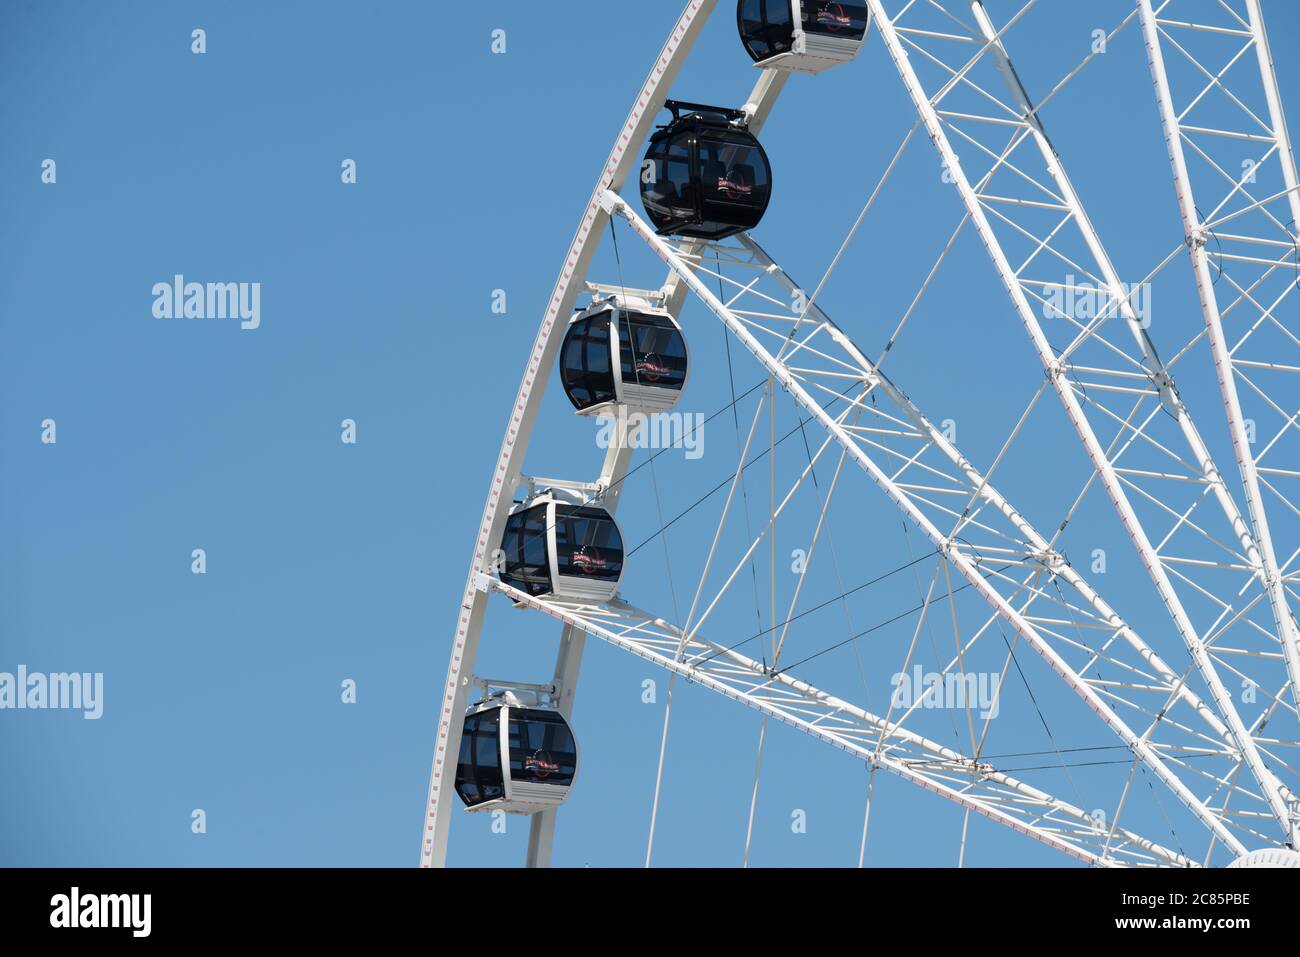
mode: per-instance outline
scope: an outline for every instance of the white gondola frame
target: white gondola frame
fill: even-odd
[[[629,413],[655,414],[668,411],[676,406],[689,384],[691,363],[689,342],[680,324],[668,310],[650,300],[630,295],[626,296],[613,295],[596,299],[586,308],[572,316],[565,334],[580,322],[608,311],[612,312],[609,322],[609,350],[611,375],[615,399],[575,410],[580,416],[609,417],[620,405]],[[685,370],[681,387],[675,390],[656,386],[625,382],[621,370],[621,321],[623,314],[653,316],[667,320],[681,337],[685,356]]]
[[[560,574],[558,558],[557,524],[559,506],[578,507],[602,511],[613,526],[622,547],[623,543],[622,531],[613,515],[597,501],[568,494],[562,489],[549,489],[527,499],[510,512],[510,518],[535,508],[545,507],[547,565],[550,578],[550,595],[557,599],[583,602],[613,599],[623,579],[623,567],[615,580],[586,578]],[[622,560],[626,557],[625,549],[621,549]]]
[[[526,705],[510,696],[507,700],[495,699],[484,700],[467,711],[463,719],[491,710],[499,710],[497,756],[502,778],[503,797],[465,807],[467,813],[500,812],[529,816],[547,811],[562,805],[577,782],[581,759],[578,738],[569,722],[557,707],[539,704]],[[513,781],[510,765],[510,715],[512,710],[550,711],[557,715],[567,728],[573,741],[574,765],[573,777],[567,785],[536,785]]]
[[[789,51],[755,61],[755,67],[807,73],[820,73],[854,60],[865,43],[865,29],[863,37],[857,39],[843,38],[806,32],[803,27],[803,5],[811,0],[788,0],[792,21],[792,43]],[[741,7],[738,3],[738,24],[741,19]]]

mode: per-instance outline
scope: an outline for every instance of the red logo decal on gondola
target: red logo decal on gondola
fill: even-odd
[[[648,382],[657,382],[660,378],[669,374],[671,370],[654,354],[647,354],[637,361],[635,368],[638,377]]]
[[[548,752],[540,749],[524,760],[524,769],[531,772],[539,779],[543,779],[560,770],[559,764],[553,761]]]
[[[589,546],[583,546],[574,553],[571,560],[573,565],[584,574],[594,574],[606,568],[607,562],[596,548]]]
[[[817,16],[817,23],[827,27],[832,31],[838,31],[839,29],[851,27],[852,23],[851,17],[845,12],[843,6],[839,3],[829,3],[820,7]]]
[[[719,179],[717,185],[718,192],[729,198],[738,198],[750,195],[753,190],[753,186],[745,181],[744,175],[734,169]]]

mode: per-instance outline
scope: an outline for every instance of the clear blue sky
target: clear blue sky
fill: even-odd
[[[10,2],[0,8],[0,670],[104,672],[104,717],[90,722],[70,712],[0,712],[0,864],[413,865],[417,857],[435,720],[471,545],[510,405],[556,272],[607,150],[680,8],[679,1],[443,4]],[[877,36],[855,64],[818,78],[795,77],[762,137],[775,166],[773,207],[755,235],[807,285],[819,278],[914,116]],[[1044,118],[1125,278],[1140,279],[1181,236],[1140,35],[1133,25],[1053,103]],[[935,419],[955,418],[961,447],[986,466],[1042,376],[980,246],[966,233],[893,358],[892,374]],[[555,842],[558,864],[635,865],[643,859],[667,676],[592,640],[574,715],[584,765]],[[677,687],[655,853],[659,864],[739,864],[753,779],[758,716],[694,687]],[[879,349],[961,214],[931,146],[920,136],[827,290],[824,304],[870,353]],[[752,855],[760,865],[850,865],[856,862],[867,773],[847,756],[782,727],[769,729]],[[1008,42],[1031,91],[1039,96],[1087,54],[1093,28],[1112,29],[1133,7],[1129,0],[1046,1]],[[1003,485],[1042,529],[1053,529],[1086,475],[1080,450],[1051,398],[1042,403]],[[962,815],[943,801],[880,778],[868,863],[953,865]],[[898,565],[922,546],[879,492],[854,473],[837,499],[835,542],[845,588]],[[1104,501],[1089,499],[1073,555],[1104,546],[1112,557],[1101,589],[1163,648],[1175,641]],[[261,328],[155,319],[151,287],[180,273],[193,280],[261,282]],[[730,3],[724,0],[672,94],[682,99],[740,105],[757,75],[737,41]],[[812,662],[802,675],[844,698],[879,705],[913,627],[906,621],[855,654],[850,646]],[[494,604],[479,672],[523,681],[549,678],[555,625]],[[553,382],[528,461],[533,473],[592,479],[602,455]],[[727,416],[710,425],[702,460],[665,455],[657,474],[662,514],[676,515],[734,468],[734,428]],[[682,410],[712,413],[730,401],[723,338],[716,320],[693,304],[684,319],[695,365]],[[1114,745],[1038,663],[1024,660],[1025,675],[1060,747]],[[453,829],[451,864],[513,864],[522,859],[526,821],[493,835],[488,817],[459,814]],[[975,821],[967,861],[979,864],[1062,864],[1039,845]],[[685,605],[718,499],[668,533],[678,600]],[[1024,685],[1016,683],[997,723],[1004,753],[1052,747]],[[1300,104],[1299,10],[1266,2],[1284,96]],[[1128,769],[1106,765],[1038,779],[1092,809],[1116,794]],[[624,593],[661,614],[672,611],[657,540],[630,561]],[[916,602],[916,582],[906,576],[855,597],[850,614],[859,630]],[[633,545],[658,528],[655,485],[645,469],[629,485],[619,518]],[[842,640],[846,622],[834,613],[807,622],[790,640],[801,656]],[[718,616],[718,640],[754,630],[752,587]],[[625,282],[657,287],[663,274],[623,236]],[[1197,322],[1186,265],[1176,264],[1164,303]],[[1177,841],[1156,804],[1133,812],[1156,838]],[[790,599],[792,534],[780,540],[781,608]],[[759,380],[758,366],[732,347],[739,388]],[[755,517],[768,494],[765,465],[747,486]],[[618,280],[607,241],[591,278]],[[1216,453],[1231,463],[1218,418],[1211,418]],[[342,160],[356,160],[358,183],[340,183]],[[207,53],[191,54],[192,29],[206,29]],[[492,290],[507,290],[507,315],[492,314]],[[340,442],[340,421],[357,422],[357,444]],[[507,31],[507,54],[489,51],[494,28]],[[57,420],[57,445],[41,444],[44,419]],[[206,550],[207,574],[190,574],[194,548]],[[43,159],[57,161],[57,184],[41,184]],[[950,714],[931,733],[959,742]],[[356,680],[358,703],[340,702],[343,680]],[[642,703],[644,679],[658,681],[657,704]],[[207,834],[191,833],[192,810],[206,812]],[[791,832],[794,810],[806,811],[807,833]],[[1000,23],[1020,4],[993,2]]]

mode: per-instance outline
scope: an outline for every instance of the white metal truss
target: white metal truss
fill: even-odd
[[[1208,10],[1214,19],[1202,23],[1205,8],[1170,0],[1154,8],[1150,0],[1138,0],[1148,58],[1173,172],[1180,213],[1250,519],[1263,559],[1266,588],[1286,624],[1279,636],[1294,703],[1300,704],[1300,634],[1287,610],[1287,571],[1275,559],[1271,511],[1283,511],[1283,520],[1300,515],[1295,488],[1300,473],[1280,466],[1286,453],[1300,449],[1300,394],[1296,377],[1300,372],[1300,325],[1283,305],[1296,289],[1300,185],[1258,0],[1223,1]],[[1234,154],[1246,154],[1233,173],[1224,168],[1225,146]],[[1183,67],[1172,76],[1165,66],[1166,51]],[[1251,434],[1262,426],[1266,429],[1257,456]],[[1208,37],[1204,52],[1188,41]]]
[[[815,304],[803,314],[789,311],[790,293],[800,289],[756,243],[743,233],[730,243],[710,243],[705,251],[676,249],[657,235],[613,192],[605,194],[608,208],[622,218],[755,356],[789,394],[832,436],[984,599],[1149,768],[1227,847],[1237,850],[1242,840],[1269,841],[1257,824],[1271,816],[1260,794],[1239,784],[1240,756],[1225,721],[1187,686],[1186,678],[1163,660],[994,486]],[[865,421],[850,425],[832,416],[826,405],[847,399]],[[710,290],[714,280],[733,290],[725,301]],[[1272,776],[1269,781],[1290,799],[1289,791]],[[1255,744],[1275,748],[1279,742],[1262,738]]]
[[[1107,826],[1082,810],[997,770],[994,766],[934,742],[852,704],[697,635],[688,637],[665,621],[620,601],[586,605],[531,596],[485,574],[477,580],[483,591],[498,591],[520,605],[544,612],[565,624],[639,656],[704,688],[744,704],[925,789],[1088,864],[1099,866],[1196,866],[1196,862],[1128,830]]]
[[[450,820],[457,803],[452,785],[477,648],[492,591],[563,623],[553,683],[565,716],[571,713],[585,635],[591,634],[809,734],[1086,863],[1104,866],[1188,866],[1211,861],[1217,847],[1237,855],[1256,845],[1294,840],[1297,735],[1277,725],[1297,718],[1279,647],[1297,574],[1260,545],[1254,503],[1249,526],[1230,496],[1066,177],[979,4],[971,26],[935,0],[897,0],[898,10],[918,23],[890,21],[880,0],[868,0],[882,37],[988,248],[1044,365],[1189,651],[1189,662],[1162,656],[1136,633],[995,488],[815,305],[799,316],[788,312],[789,277],[746,234],[724,243],[665,243],[617,195],[637,166],[637,153],[716,0],[690,0],[644,84],[585,211],[542,321],[513,409],[476,540],[440,709],[420,865],[444,865]],[[617,599],[597,605],[523,595],[491,576],[491,564],[516,487],[526,482],[524,456],[563,332],[611,213],[624,218],[670,267],[664,304],[677,317],[688,291],[694,292],[846,454],[855,460],[992,610],[986,622],[963,640],[968,648],[1005,621],[1125,744],[1134,758],[1129,780],[1141,768],[1179,798],[1209,835],[1204,855],[1168,849],[1120,825],[1123,799],[1107,824],[982,760],[979,748],[965,755],[903,727],[907,717],[878,716],[702,637],[689,616],[684,632]],[[1028,275],[1050,259],[1104,287],[1111,299],[1091,323],[1066,319],[1057,327],[1040,325],[1031,307],[1059,283]],[[628,436],[617,436],[592,487],[613,512],[632,458]],[[1219,669],[1258,680],[1269,701],[1264,717],[1247,726],[1232,704]],[[760,128],[789,75],[765,69],[745,107],[753,132]],[[549,864],[555,811],[532,818],[527,864]],[[1012,81],[1014,108],[976,84],[974,67],[992,62]],[[922,46],[955,44],[979,55],[955,70]],[[908,58],[918,53],[941,76],[931,99]],[[1027,171],[1015,151],[1029,144],[1047,164],[1048,178]],[[1132,329],[1135,346],[1126,350],[1104,335],[1116,316]],[[969,131],[975,125],[1010,134],[1011,143],[990,148]],[[966,177],[959,150],[993,164],[982,176]],[[960,34],[918,22],[922,10],[960,24]],[[753,275],[742,283],[710,271],[710,262]],[[1080,234],[1084,252],[1068,250],[1063,233],[1070,225]],[[704,277],[733,287],[726,301],[712,294]],[[1019,270],[1010,265],[1017,239],[1026,250]],[[962,94],[976,98],[976,108],[954,106]],[[1266,488],[1283,479],[1260,467]],[[1032,220],[1034,214],[1054,217],[1045,229]],[[848,404],[836,417],[827,410],[835,401]]]
[[[1279,635],[1292,626],[1288,608],[1270,603],[1267,565],[1250,527],[1241,514],[1112,263],[1009,60],[1002,37],[1035,3],[1031,0],[1005,26],[995,29],[978,0],[964,6],[974,25],[937,0],[868,0],[882,39],[1000,277],[1051,384],[1205,684],[1210,699],[1264,795],[1285,843],[1294,843],[1300,830],[1300,812],[1287,794],[1236,707],[1221,671],[1240,672],[1245,662],[1262,672],[1258,681],[1293,725],[1296,713],[1279,660]],[[1051,292],[1072,285],[1069,275],[1093,284],[1105,301],[1097,316],[1082,319],[1053,307]]]

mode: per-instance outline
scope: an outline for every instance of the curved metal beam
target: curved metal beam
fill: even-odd
[[[451,818],[456,802],[453,784],[463,722],[486,606],[486,595],[474,586],[475,577],[489,568],[491,552],[500,539],[547,380],[556,359],[562,338],[563,323],[574,307],[608,219],[599,201],[607,189],[619,189],[637,167],[638,157],[631,150],[647,137],[669,89],[718,0],[689,0],[640,91],[609,156],[568,251],[541,324],[520,385],[494,471],[473,552],[467,582],[456,626],[448,673],[436,719],[436,740],[421,843],[420,867],[444,866]]]

